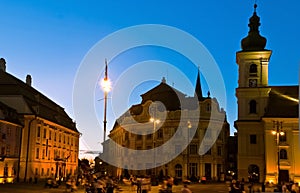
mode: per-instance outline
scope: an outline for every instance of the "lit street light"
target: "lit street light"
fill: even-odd
[[[273,128],[274,130],[272,132],[273,135],[276,135],[276,139],[277,153],[278,158],[277,161],[277,184],[280,185],[280,149],[279,145],[280,139],[279,137],[284,135],[285,134],[282,130],[282,122],[274,121],[273,122]],[[276,129],[275,127],[276,125]]]
[[[108,69],[107,60],[105,60],[105,74],[104,78],[101,82],[101,86],[104,92],[104,121],[103,119],[104,126],[104,130],[103,143],[106,139],[106,128],[107,120],[106,116],[107,112],[107,97],[108,93],[111,89],[111,83],[109,79],[108,78]]]
[[[152,117],[150,118],[150,122],[154,123],[153,124],[153,132],[152,136],[153,138],[153,142],[154,156],[153,155],[154,159],[154,174],[156,177],[156,157],[155,153],[156,155],[155,147],[155,143],[156,143],[155,139],[156,125],[160,123],[160,120],[158,119],[156,119]]]
[[[187,178],[188,181],[190,177],[189,164],[190,159],[189,161],[190,151],[189,147],[190,143],[189,145],[190,141],[190,130],[192,127],[192,125],[190,121],[188,121],[187,125],[188,131],[187,135],[188,133],[188,138],[187,153],[187,176],[188,180]]]

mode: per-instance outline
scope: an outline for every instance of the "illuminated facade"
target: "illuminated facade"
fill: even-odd
[[[6,182],[10,183],[14,181],[15,177],[17,176],[17,172],[19,167],[20,143],[22,126],[18,118],[18,114],[15,110],[0,102],[0,183],[4,183]]]
[[[72,120],[66,113],[64,109],[35,89],[31,85],[31,78],[28,74],[26,78],[26,83],[18,79],[5,71],[5,60],[0,58],[0,101],[11,108],[15,110],[18,115],[18,119],[22,126],[21,131],[18,135],[21,137],[14,142],[20,145],[20,150],[15,156],[18,162],[17,166],[9,164],[9,159],[5,158],[3,162],[4,168],[7,166],[9,171],[15,171],[15,180],[20,181],[25,181],[37,179],[42,179],[50,177],[63,179],[68,175],[77,175],[79,144],[79,138],[80,134],[76,128],[75,124]],[[4,155],[10,155],[12,151],[7,148],[1,153]],[[0,173],[3,168],[0,162]],[[5,126],[1,125],[1,130]],[[6,141],[6,147],[8,146]]]
[[[121,163],[125,161],[128,163],[134,164],[153,169],[137,170],[131,170],[125,171],[121,168],[112,169],[113,175],[145,175],[165,176],[169,175],[181,180],[189,178],[206,176],[207,180],[224,180],[224,173],[227,168],[227,142],[229,134],[229,125],[226,119],[226,112],[220,108],[216,99],[209,96],[203,97],[202,95],[199,72],[195,91],[196,95],[193,97],[188,97],[184,94],[168,85],[164,78],[160,84],[142,95],[142,103],[133,106],[117,120],[109,135],[110,139],[122,146],[130,149],[139,150],[147,150],[161,146],[168,142],[174,135],[180,136],[174,143],[171,148],[167,150],[168,154],[179,153],[176,157],[164,165],[150,159],[145,162],[137,163],[137,160],[129,160],[133,157],[126,151],[123,156],[121,152],[109,150],[104,142],[104,153],[111,153],[113,157]],[[212,140],[214,145],[200,156],[198,152],[201,143],[208,145]],[[216,115],[211,122],[212,126],[212,130],[207,129],[212,111]],[[195,103],[198,103],[200,110],[200,116],[196,111],[196,104],[190,105],[185,105],[192,102],[194,98]],[[145,132],[150,129],[154,129],[156,132],[149,134]],[[184,146],[183,140],[191,140],[187,146]],[[162,152],[156,151],[154,157],[161,156]],[[195,134],[191,134],[194,128]],[[187,137],[183,134],[187,131]],[[157,166],[154,170],[151,166]],[[184,124],[179,124],[180,121]],[[128,174],[123,173],[128,171]]]
[[[256,13],[256,4],[255,11],[249,21],[249,34],[241,41],[242,50],[236,53],[236,61],[239,67],[239,73],[238,87],[236,90],[236,95],[238,102],[238,120],[235,121],[235,126],[238,132],[238,179],[242,178],[262,182],[288,182],[290,179],[300,183],[300,166],[298,116],[298,86],[268,86],[268,66],[272,51],[265,49],[266,39],[259,34],[260,19]]]

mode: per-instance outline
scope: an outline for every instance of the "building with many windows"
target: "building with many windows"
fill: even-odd
[[[239,67],[239,73],[238,87],[236,90],[236,95],[238,102],[238,118],[235,122],[235,126],[238,134],[238,177],[255,181],[277,183],[292,181],[300,182],[299,125],[299,87],[290,85],[286,86],[270,86],[268,83],[268,67],[272,51],[265,49],[266,43],[266,39],[259,34],[260,19],[256,14],[256,4],[253,15],[249,21],[249,31],[248,36],[241,41],[242,50],[236,53],[236,61]]]
[[[198,72],[195,90],[195,96],[189,97],[167,84],[165,79],[163,78],[161,83],[152,89],[141,95],[143,101],[139,104],[133,105],[129,110],[117,119],[114,126],[109,135],[110,139],[103,143],[103,154],[108,154],[116,160],[116,164],[128,163],[123,167],[116,167],[108,171],[115,175],[133,175],[172,176],[177,179],[182,180],[190,179],[195,180],[203,176],[208,180],[224,180],[224,173],[227,168],[226,162],[227,154],[227,141],[229,134],[229,125],[226,119],[226,114],[224,110],[220,108],[216,98],[211,98],[209,92],[207,97],[203,97],[200,82],[200,76]],[[131,154],[138,154],[138,151],[155,149],[153,154],[154,158],[146,159],[140,161],[136,156]],[[127,149],[138,150],[137,152],[126,151],[122,152],[117,148],[109,149],[108,145],[110,140]],[[174,153],[174,157],[165,163],[161,163],[157,157],[162,156],[171,157]],[[171,146],[166,149],[165,145],[172,140],[174,136],[176,137]],[[134,168],[134,164],[145,169],[141,170],[129,168]],[[213,120],[210,120],[212,114],[215,115]],[[200,145],[203,149],[199,155]],[[210,123],[212,129],[208,129]],[[198,109],[200,113],[197,113]]]
[[[3,148],[0,155],[5,157],[0,164],[0,176],[2,177],[2,170],[6,171],[3,177],[12,176],[11,171],[13,171],[16,180],[22,180],[27,181],[36,178],[40,179],[51,177],[59,179],[63,179],[68,175],[77,175],[79,144],[79,138],[80,134],[77,129],[75,124],[72,120],[66,113],[64,109],[41,93],[31,86],[31,77],[27,74],[26,83],[6,72],[6,62],[2,57],[0,60],[0,101],[5,107],[4,112],[11,112],[10,114],[4,113],[5,117],[14,117],[17,121],[0,121],[0,132],[6,132],[10,131],[14,141],[2,140],[1,144]],[[19,162],[12,164],[9,158],[13,156]],[[12,139],[9,134],[6,135],[8,139]]]
[[[11,182],[17,177],[17,172],[20,167],[19,162],[19,158],[21,147],[20,149],[21,133],[22,125],[18,117],[16,110],[11,108],[3,103],[0,102],[0,183]]]

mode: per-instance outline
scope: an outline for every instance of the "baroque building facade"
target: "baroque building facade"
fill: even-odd
[[[15,140],[1,140],[1,156],[5,158],[0,161],[0,175],[4,180],[8,177],[12,177],[18,181],[27,181],[35,179],[42,179],[51,177],[62,180],[69,175],[76,175],[78,167],[79,139],[80,135],[73,120],[65,113],[64,109],[44,95],[31,86],[31,76],[27,74],[26,83],[22,81],[10,74],[6,72],[6,62],[2,57],[0,60],[0,98],[1,106],[6,106],[6,109],[12,109],[10,114],[4,113],[0,119],[1,133],[10,131],[11,134],[6,134],[7,138],[11,136]],[[13,121],[6,121],[6,119],[11,120],[12,116],[17,120]],[[14,158],[13,164],[10,158]]]
[[[17,175],[18,168],[20,167],[19,163],[20,153],[21,147],[20,149],[21,133],[22,125],[18,118],[18,115],[15,109],[13,109],[3,103],[0,102],[0,177],[0,183],[4,183],[6,182],[10,183],[14,181],[14,180]]]
[[[121,165],[115,167],[111,167],[108,172],[115,176],[126,175],[171,176],[179,180],[184,180],[189,179],[194,180],[205,176],[207,180],[224,180],[224,173],[227,168],[227,142],[229,134],[229,125],[226,119],[226,112],[220,107],[216,98],[211,98],[209,92],[207,97],[203,97],[201,88],[199,71],[198,73],[195,90],[195,96],[189,97],[167,84],[165,79],[163,78],[161,83],[147,92],[141,95],[142,99],[141,103],[130,107],[130,109],[117,119],[114,126],[109,135],[110,139],[103,143],[103,154],[99,157],[110,157],[117,160],[115,165]],[[139,157],[139,151],[146,151],[151,149],[155,152],[150,153],[150,157],[142,160],[136,159],[130,159]],[[112,141],[126,149],[135,150],[139,150],[131,154],[129,150],[121,151],[117,148],[109,148],[109,143]],[[174,136],[175,139],[170,147],[167,148],[163,146],[172,140]],[[157,159],[164,156],[168,157],[168,161],[164,161]],[[134,165],[145,169],[134,169]],[[127,165],[120,167],[125,161]],[[213,113],[215,118],[211,119]],[[150,158],[154,155],[154,159]]]
[[[238,118],[235,122],[235,126],[238,134],[238,177],[254,181],[261,182],[279,183],[291,181],[300,182],[299,126],[298,111],[299,99],[299,87],[290,85],[286,86],[272,86],[268,85],[268,67],[272,51],[265,49],[266,43],[266,39],[259,34],[260,19],[257,15],[255,6],[253,15],[249,21],[249,31],[248,36],[241,41],[242,50],[236,53],[236,61],[239,67],[238,76],[238,87],[236,90],[236,94],[238,106]]]

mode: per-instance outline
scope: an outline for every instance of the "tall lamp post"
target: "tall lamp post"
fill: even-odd
[[[273,129],[272,134],[275,135],[276,135],[276,139],[277,153],[277,158],[278,156],[277,163],[277,184],[280,185],[280,149],[279,145],[280,140],[280,136],[283,136],[285,134],[282,130],[282,122],[277,121],[273,121]]]
[[[103,122],[104,126],[104,130],[103,143],[106,139],[106,132],[107,116],[107,99],[108,93],[111,89],[111,83],[109,79],[108,78],[108,69],[107,60],[105,60],[105,73],[104,78],[101,83],[102,88],[104,92],[104,118]]]
[[[153,132],[152,136],[153,140],[152,138],[153,142],[153,153],[154,151],[153,155],[154,153],[153,159],[154,157],[154,174],[156,177],[156,157],[155,153],[156,155],[155,147],[155,143],[156,143],[155,139],[156,125],[160,123],[160,120],[152,117],[150,118],[150,122],[154,123],[153,124]]]
[[[189,163],[190,159],[189,161],[190,151],[189,147],[190,135],[190,128],[192,128],[192,125],[190,121],[189,120],[187,125],[188,129],[188,139],[187,154],[187,175],[188,181],[190,176],[188,175],[190,174],[189,167]]]

